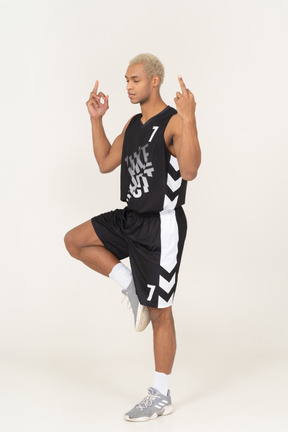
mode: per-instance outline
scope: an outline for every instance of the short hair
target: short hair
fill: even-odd
[[[165,73],[163,64],[162,63],[157,57],[149,53],[143,53],[136,56],[130,60],[129,65],[130,66],[140,63],[144,63],[145,67],[144,69],[150,79],[154,78],[153,77],[153,76],[158,75],[160,79],[160,83],[159,88],[163,82]]]

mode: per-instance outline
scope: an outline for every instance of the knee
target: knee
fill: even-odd
[[[67,250],[70,254],[72,257],[76,258],[78,257],[79,249],[79,248],[76,243],[73,234],[73,230],[71,230],[67,232],[64,237],[64,243]]]
[[[150,308],[149,306],[150,317],[153,328],[165,325],[169,325],[174,324],[174,321],[171,307],[165,308]]]

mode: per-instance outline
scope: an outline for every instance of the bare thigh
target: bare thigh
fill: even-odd
[[[87,246],[104,246],[103,244],[97,235],[93,227],[91,220],[89,220],[73,228],[66,233],[64,239],[67,249],[73,247],[79,248]]]

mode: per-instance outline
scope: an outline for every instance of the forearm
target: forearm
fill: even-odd
[[[198,139],[198,135],[195,115],[188,119],[182,120],[182,127],[181,146],[180,146],[178,159],[181,176],[189,180],[193,179],[197,175],[197,171],[201,162],[201,152]]]
[[[101,171],[101,168],[105,159],[108,155],[110,151],[111,147],[111,145],[109,141],[106,136],[103,125],[102,121],[102,117],[100,117],[96,119],[91,119],[92,131],[93,148],[94,154],[100,169]]]

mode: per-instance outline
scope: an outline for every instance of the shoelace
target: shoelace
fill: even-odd
[[[150,393],[137,405],[140,409],[147,408],[149,406],[151,406],[153,402],[156,398],[160,398],[160,396],[159,395],[155,395],[151,393]],[[144,406],[141,405],[143,404]]]
[[[126,298],[127,300],[127,308],[130,309],[132,308],[130,301],[129,302],[128,292],[123,292],[122,290],[122,292],[124,295],[123,300],[122,298],[121,305]]]

